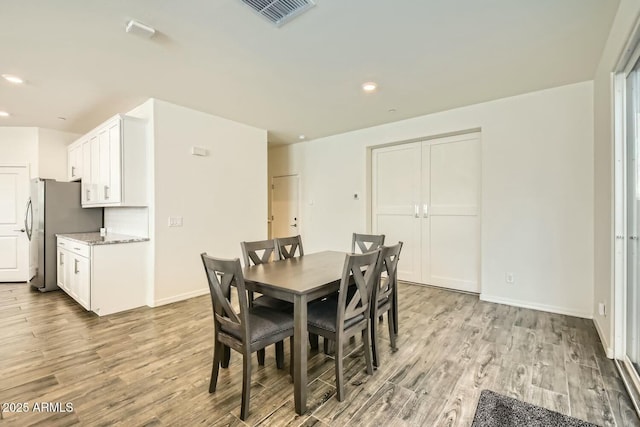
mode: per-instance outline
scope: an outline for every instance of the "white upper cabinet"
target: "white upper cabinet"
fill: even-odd
[[[92,131],[82,139],[82,143],[76,147],[69,146],[70,160],[72,148],[78,151],[77,157],[81,159],[82,181],[82,207],[147,206],[148,179],[147,174],[147,151],[146,122],[142,119],[121,115],[117,115]]]
[[[83,174],[82,167],[82,140],[78,140],[72,144],[68,147],[68,181],[77,181],[81,179]]]

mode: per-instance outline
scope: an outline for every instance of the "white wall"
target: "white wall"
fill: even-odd
[[[67,173],[67,146],[74,141],[78,139],[80,135],[48,129],[38,128],[38,161],[39,175],[41,178],[54,179],[61,181],[67,181],[68,178]]]
[[[30,174],[32,178],[38,176],[38,128],[32,127],[0,127],[0,164],[29,164]]]
[[[154,189],[153,236],[155,240],[154,303],[158,305],[209,292],[199,253],[206,252],[214,256],[231,258],[241,256],[240,241],[265,239],[267,234],[267,131],[165,102],[156,100],[154,104]],[[184,227],[168,228],[169,216],[183,216]],[[205,147],[210,154],[205,157],[192,156],[189,151],[192,146]]]
[[[593,87],[591,81],[475,105],[284,147],[275,147],[269,150],[269,176],[296,173],[301,175],[302,232],[306,249],[310,252],[327,249],[349,250],[352,231],[366,231],[367,199],[353,200],[353,193],[366,194],[366,147],[475,128],[482,128],[482,259],[481,266],[482,298],[586,317],[593,316]],[[504,275],[507,271],[515,273],[515,285],[506,285]]]
[[[594,320],[608,354],[612,355],[614,314],[616,309],[613,302],[613,272],[612,268],[613,214],[613,106],[612,75],[627,40],[640,13],[640,0],[621,0],[620,5],[599,64],[594,81],[594,234],[595,243],[594,263],[594,304],[603,303],[609,308],[606,316],[600,316],[594,306]]]
[[[76,139],[79,135],[54,130],[31,127],[0,127],[0,164],[29,164],[31,178],[37,177],[67,181],[66,169],[67,165],[67,145]]]

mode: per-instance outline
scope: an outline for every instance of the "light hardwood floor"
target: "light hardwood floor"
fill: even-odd
[[[274,348],[267,349],[267,366],[258,368],[255,357],[249,425],[310,425],[470,426],[481,390],[489,389],[605,426],[640,426],[613,363],[605,357],[592,321],[479,301],[475,296],[400,283],[400,333],[397,353],[391,353],[384,326],[380,368],[371,376],[366,375],[359,340],[350,342],[345,368],[347,400],[340,403],[335,398],[333,360],[322,353],[310,352],[308,414],[295,416],[287,362],[284,370],[275,369]],[[221,370],[217,393],[209,395],[208,386],[212,355],[212,315],[208,295],[154,309],[144,308],[101,318],[85,311],[62,292],[41,294],[22,284],[1,284],[0,289],[0,402],[72,402],[75,410],[70,413],[3,413],[0,424],[21,426],[36,425],[116,425],[137,426],[244,425],[239,419],[242,369],[239,354],[233,354],[230,368]]]

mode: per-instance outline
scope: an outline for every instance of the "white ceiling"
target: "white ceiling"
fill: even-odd
[[[83,133],[117,112],[124,112],[152,96],[268,130],[271,143],[296,142],[300,133],[311,139],[531,91],[592,79],[620,0],[316,0],[317,6],[278,29],[238,0],[21,0],[3,1],[0,11],[0,73],[17,74],[28,81],[21,87],[0,81],[0,109],[11,113],[0,125],[15,126],[38,126]],[[132,17],[155,28],[161,33],[150,41],[124,32],[125,23]],[[363,94],[359,85],[372,79],[380,85],[377,94]]]

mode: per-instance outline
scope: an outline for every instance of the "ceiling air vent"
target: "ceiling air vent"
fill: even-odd
[[[241,0],[246,4],[274,24],[279,27],[293,18],[299,15],[314,6],[315,6],[314,0]]]

